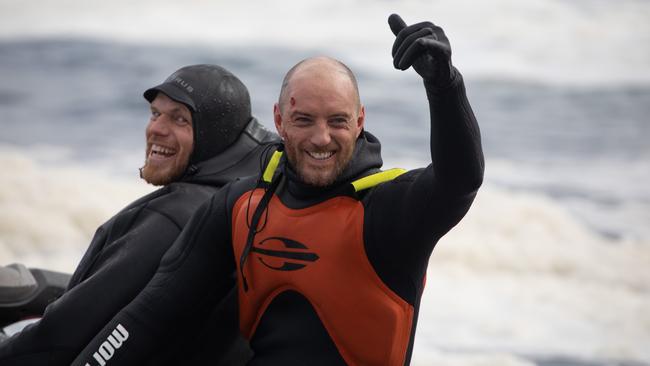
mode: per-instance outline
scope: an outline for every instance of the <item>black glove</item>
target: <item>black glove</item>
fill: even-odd
[[[430,22],[423,22],[408,26],[398,14],[391,14],[388,19],[389,26],[396,37],[392,50],[394,67],[401,70],[405,70],[412,66],[425,82],[441,89],[450,85],[454,78],[456,72],[451,63],[451,49],[449,41],[442,29]]]

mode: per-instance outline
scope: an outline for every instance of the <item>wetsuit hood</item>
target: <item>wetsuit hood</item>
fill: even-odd
[[[184,104],[191,110],[194,142],[194,147],[188,166],[194,165],[217,156],[235,142],[252,118],[251,112],[250,97],[246,86],[234,75],[227,70],[217,65],[200,64],[183,67],[171,75],[162,83],[146,90],[143,95],[145,99],[151,103],[160,91],[175,101]]]
[[[280,141],[278,136],[265,128],[255,118],[251,118],[236,141],[219,154],[211,158],[190,166],[183,177],[178,181],[209,185],[222,186],[235,179],[244,176],[249,175],[258,170],[257,165],[263,164],[258,161],[249,162],[246,158],[255,153],[255,149],[261,144],[269,144]],[[255,164],[255,167],[250,167],[249,164]],[[241,163],[246,160],[246,164]]]

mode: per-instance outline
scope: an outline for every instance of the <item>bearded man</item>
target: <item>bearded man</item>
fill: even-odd
[[[478,125],[466,96],[462,76],[452,64],[450,43],[442,29],[428,21],[407,26],[398,15],[391,15],[388,23],[396,37],[392,51],[394,67],[403,71],[411,67],[422,77],[430,109],[430,145],[426,152],[432,160],[428,167],[406,171],[399,169],[382,170],[379,140],[365,129],[366,118],[354,74],[342,62],[326,57],[314,57],[300,62],[287,72],[274,111],[274,123],[283,142],[257,177],[244,178],[224,188],[199,209],[164,257],[156,274],[138,297],[114,317],[72,364],[84,366],[120,326],[129,331],[129,338],[116,353],[111,365],[131,365],[155,350],[165,333],[166,324],[173,324],[178,315],[207,300],[201,289],[208,286],[225,296],[235,285],[238,292],[240,328],[255,354],[248,365],[394,365],[409,365],[429,258],[438,240],[460,221],[471,205],[483,180],[484,162]],[[414,128],[412,121],[400,121],[399,128]]]
[[[145,162],[139,173],[145,181],[160,188],[130,204],[98,228],[86,252],[74,273],[63,296],[48,306],[42,319],[0,344],[0,365],[69,365],[105,323],[132,300],[151,279],[163,255],[178,236],[196,209],[224,185],[236,178],[257,173],[267,144],[277,141],[277,136],[263,128],[252,115],[248,88],[234,75],[218,65],[193,65],[181,68],[160,84],[145,91],[143,96],[150,103],[151,115],[145,131],[146,141]],[[168,340],[175,345],[161,351],[158,358],[147,360],[152,364],[177,364],[191,360],[201,363],[236,365],[245,362],[248,349],[237,333],[235,297],[224,297],[195,313],[210,315],[199,320],[188,314],[186,326],[193,328],[193,336]],[[213,344],[221,345],[224,350],[215,359]],[[218,323],[221,332],[211,332],[208,325]],[[231,332],[224,332],[229,321]],[[180,334],[185,330],[181,327],[176,330]]]

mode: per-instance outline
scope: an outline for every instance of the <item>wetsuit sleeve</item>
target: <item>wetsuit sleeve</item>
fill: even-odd
[[[155,351],[162,348],[176,336],[173,332],[187,321],[209,316],[210,311],[235,285],[232,249],[229,243],[229,222],[226,214],[224,189],[198,209],[175,242],[165,254],[156,273],[146,287],[99,332],[78,356],[72,364],[81,366],[102,364],[110,359],[110,365],[127,365],[142,364],[144,360],[155,358]]]
[[[84,258],[84,262],[94,262],[94,270],[88,277],[78,273],[87,271],[91,264],[80,265],[75,277],[84,279],[71,285],[64,295],[48,306],[41,320],[27,327],[21,332],[0,344],[0,364],[5,366],[14,365],[68,365],[80,351],[115,313],[129,303],[146,284],[157,267],[158,261],[151,263],[142,260],[142,255],[161,256],[165,252],[155,253],[156,247],[152,243],[164,248],[169,246],[171,242],[180,232],[180,228],[166,217],[151,211],[141,214],[144,210],[136,210],[130,215],[123,215],[126,221],[115,223],[108,229],[101,227],[97,232]],[[125,256],[124,247],[147,248],[151,250],[131,251]]]
[[[394,180],[376,188],[367,199],[364,235],[369,258],[382,279],[404,298],[412,302],[421,286],[431,252],[438,239],[458,223],[468,210],[482,181],[484,164],[479,128],[466,96],[463,80],[455,68],[453,82],[443,89],[437,89],[432,85],[425,83],[429,103],[431,120],[430,151],[432,164],[425,168],[408,172]]]

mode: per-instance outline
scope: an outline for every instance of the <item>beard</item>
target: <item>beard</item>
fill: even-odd
[[[334,168],[328,171],[313,170],[310,172],[306,172],[302,169],[298,168],[297,171],[298,176],[302,182],[315,187],[327,187],[333,184],[346,167],[344,166],[336,165]]]
[[[163,186],[176,181],[182,177],[188,166],[188,160],[181,164],[175,162],[167,166],[161,168],[150,165],[146,159],[144,166],[140,168],[140,177],[146,181],[146,182],[155,186]]]
[[[285,140],[285,148],[288,161],[294,168],[299,178],[302,182],[315,187],[326,187],[332,185],[347,167],[352,159],[354,148],[344,149],[337,150],[333,166],[327,167],[317,167],[309,164],[308,158],[305,157],[301,150],[288,140]]]

